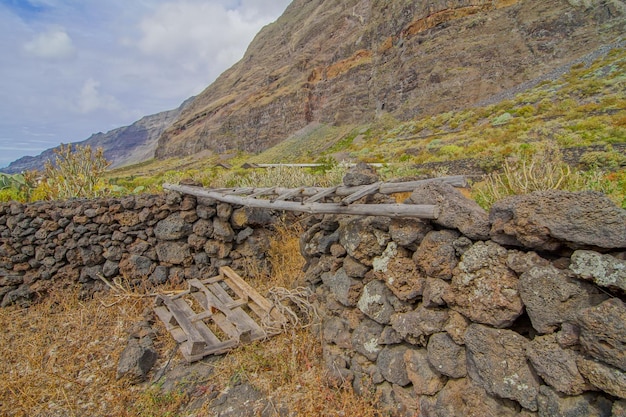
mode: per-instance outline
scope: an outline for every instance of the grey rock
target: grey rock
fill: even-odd
[[[438,333],[432,335],[429,339],[427,348],[428,356],[428,360],[431,366],[438,372],[452,378],[461,378],[467,376],[466,359],[466,355],[465,348],[456,344],[447,333]]]
[[[344,175],[343,180],[343,184],[346,186],[357,186],[373,184],[379,180],[379,176],[373,168],[367,164],[361,162],[351,169]]]
[[[454,272],[452,282],[443,297],[450,308],[462,314],[473,321],[502,328],[511,325],[522,313],[524,308],[518,289],[519,277],[506,265],[508,250],[493,242],[476,242],[470,249],[466,251]]]
[[[179,242],[170,242],[166,243],[160,243],[156,245],[156,250],[159,261],[175,265],[190,265],[192,261],[191,253],[189,245],[187,243]]]
[[[393,384],[396,384],[400,386],[406,386],[411,382],[408,377],[404,354],[408,351],[408,347],[401,345],[397,345],[393,346],[387,346],[380,351],[376,362],[377,366],[385,380]]]
[[[385,285],[385,284],[375,279],[363,287],[362,293],[357,305],[360,311],[373,320],[381,324],[385,324],[389,323],[391,316],[395,311],[390,299],[391,297],[395,297]]]
[[[161,285],[166,283],[168,279],[168,276],[169,272],[167,267],[165,266],[160,265],[155,268],[153,273],[149,276],[149,281],[154,285]]]
[[[527,356],[538,375],[549,385],[558,391],[567,395],[578,395],[593,388],[586,381],[577,368],[576,359],[581,355],[573,350],[561,348],[558,343],[556,334],[536,337],[528,344],[527,352]]]
[[[102,268],[102,272],[105,278],[110,278],[119,274],[119,263],[110,260],[106,260]]]
[[[611,402],[604,397],[596,394],[589,393],[573,397],[564,395],[547,386],[544,385],[540,387],[537,399],[538,405],[538,417],[611,417]]]
[[[338,230],[339,234],[339,242],[346,250],[349,255],[362,264],[371,267],[373,258],[381,255],[386,247],[390,240],[389,234],[372,226],[373,219],[358,217],[348,219],[343,222]]]
[[[523,252],[515,250],[509,250],[506,263],[508,267],[514,271],[519,275],[521,275],[534,267],[544,267],[550,265],[549,261],[541,257],[536,252]]]
[[[322,327],[323,335],[323,340],[328,343],[333,343],[342,348],[347,349],[352,349],[350,338],[350,330],[348,321],[339,317],[331,316],[325,320]]]
[[[0,305],[2,308],[6,307],[10,305],[17,305],[23,308],[30,306],[35,294],[28,285],[22,284],[16,289],[10,291],[5,294]]]
[[[144,256],[134,255],[124,255],[119,266],[121,275],[129,279],[143,279],[151,274],[156,266],[152,260]]]
[[[177,240],[188,236],[192,231],[192,225],[188,223],[181,217],[180,212],[175,212],[166,218],[158,222],[154,228],[154,232],[157,239],[162,240]]]
[[[132,383],[136,384],[145,381],[148,373],[152,368],[156,362],[158,355],[150,337],[146,336],[141,338],[130,337],[127,345],[121,354],[117,368],[117,379],[126,378]]]
[[[440,214],[435,223],[444,227],[458,230],[467,237],[474,240],[484,240],[489,238],[490,226],[488,215],[476,202],[467,198],[459,191],[451,185],[441,182],[430,182],[425,184],[418,186],[411,195],[410,200],[415,204],[433,204],[438,206],[440,210]]]
[[[361,293],[363,289],[363,284],[360,280],[356,280],[348,276],[343,268],[341,268],[335,273],[329,272],[322,274],[322,280],[334,295],[337,300],[338,301],[345,306],[350,307],[357,305],[361,296]]]
[[[240,229],[246,227],[256,227],[265,226],[275,223],[275,218],[268,210],[257,208],[243,207],[238,209],[234,210],[230,218],[231,224],[236,228]]]
[[[432,226],[427,222],[417,219],[392,219],[391,223],[389,227],[389,232],[392,240],[401,246],[410,247],[417,245],[421,242],[428,232],[432,231]]]
[[[209,220],[205,219],[200,219],[193,224],[192,230],[195,235],[203,237],[210,238],[213,236],[213,222]]]
[[[383,326],[373,320],[365,319],[359,323],[352,335],[352,346],[355,351],[360,353],[371,361],[376,361],[379,353],[382,349],[381,342],[381,335],[383,331]]]
[[[576,318],[578,311],[596,305],[608,297],[601,293],[591,284],[572,278],[567,271],[560,270],[551,265],[544,267],[535,267],[522,274],[519,283],[519,289],[521,297],[534,329],[543,334],[554,332],[562,322],[571,322]]]
[[[468,328],[465,335],[465,342],[467,350],[467,367],[468,373],[472,380],[491,394],[516,401],[523,407],[532,411],[537,411],[537,397],[540,381],[527,362],[525,353],[528,342],[524,337],[510,330],[494,329],[478,324],[471,324]]]
[[[571,192],[552,190],[509,197],[495,203],[491,209],[489,218],[492,224],[491,236],[494,241],[504,245],[512,245],[547,251],[556,250],[564,245],[574,248],[586,246],[605,248],[626,248],[626,211],[618,207],[602,193],[589,191],[579,192]]]
[[[221,240],[225,242],[231,242],[235,239],[235,234],[229,222],[228,221],[218,217],[213,219],[213,233],[215,238]]]
[[[363,278],[370,268],[360,263],[350,256],[346,256],[343,263],[343,267],[347,275],[354,278]]]
[[[424,287],[423,293],[422,295],[423,305],[428,308],[432,308],[445,305],[446,303],[443,297],[445,293],[448,289],[450,285],[449,283],[441,279],[435,278],[427,278]]]
[[[579,250],[572,253],[571,260],[570,269],[580,278],[592,281],[598,285],[604,287],[626,291],[626,262],[607,254],[604,255],[593,251],[583,250]]]
[[[448,319],[448,313],[446,310],[428,309],[421,305],[416,309],[406,313],[397,313],[391,316],[391,326],[407,341],[416,345],[426,346],[428,336],[435,333],[442,332]]]
[[[407,375],[413,386],[416,395],[436,395],[445,385],[447,378],[440,373],[429,363],[427,349],[410,349],[405,352],[404,357],[406,363]]]

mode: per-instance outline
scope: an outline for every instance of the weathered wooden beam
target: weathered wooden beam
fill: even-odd
[[[390,204],[355,204],[347,206],[337,203],[314,203],[282,201],[274,201],[257,199],[224,194],[207,189],[192,186],[164,184],[162,188],[200,197],[210,198],[215,200],[237,205],[260,208],[311,213],[312,214],[338,214],[393,217],[408,217],[426,219],[437,219],[440,211],[436,205]]]
[[[349,205],[355,201],[367,195],[373,194],[377,192],[381,185],[381,181],[373,184],[366,186],[351,194],[344,198],[340,203],[345,206]]]

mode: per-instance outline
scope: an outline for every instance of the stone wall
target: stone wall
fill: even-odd
[[[29,305],[36,297],[65,282],[79,282],[82,286],[82,294],[86,296],[106,285],[101,277],[110,280],[120,276],[128,286],[162,284],[168,281],[208,277],[216,274],[218,266],[229,265],[244,273],[247,267],[265,268],[265,256],[269,243],[269,227],[276,219],[269,211],[237,208],[210,200],[170,193],[166,195],[149,195],[131,196],[119,199],[73,200],[62,202],[41,202],[30,204],[10,203],[0,205],[0,302],[3,307],[12,304]]]
[[[310,228],[301,239],[301,250],[307,259],[306,280],[316,288],[317,297],[326,315],[323,322],[323,358],[330,374],[329,382],[339,385],[349,384],[362,395],[377,395],[402,416],[597,416],[626,415],[626,380],[626,212],[598,193],[545,192],[502,200],[488,214],[449,186],[432,184],[415,191],[407,203],[440,204],[443,213],[436,222],[326,216]]]

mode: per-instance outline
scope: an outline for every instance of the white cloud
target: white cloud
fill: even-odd
[[[52,29],[46,32],[38,34],[35,38],[25,44],[24,49],[27,53],[38,58],[51,59],[63,59],[72,57],[75,52],[75,48],[71,39],[64,29],[60,28]]]
[[[112,111],[120,109],[120,104],[113,96],[99,92],[100,83],[92,78],[88,78],[83,84],[78,102],[78,110],[82,113],[89,113],[98,110],[107,110]]]

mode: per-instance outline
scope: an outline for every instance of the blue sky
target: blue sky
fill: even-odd
[[[202,91],[222,72],[240,59],[249,43],[261,27],[275,20],[284,10],[291,0],[0,0],[0,168],[25,155],[36,155],[51,147],[88,138],[92,133],[103,132],[132,123],[143,116],[178,107],[183,100]]]

